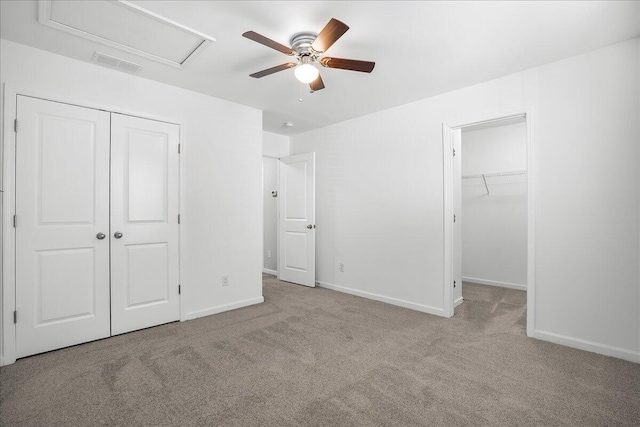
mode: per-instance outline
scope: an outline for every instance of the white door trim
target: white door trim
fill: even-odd
[[[2,233],[3,237],[2,248],[2,314],[1,318],[2,328],[2,339],[0,355],[0,364],[4,366],[16,362],[16,328],[13,322],[13,313],[16,309],[15,278],[15,230],[12,225],[12,218],[15,212],[15,147],[16,135],[13,128],[13,122],[17,115],[17,91],[11,89],[5,84],[3,88],[3,105],[4,111],[3,118],[3,158],[2,195],[3,199],[2,218]]]
[[[14,363],[16,359],[16,328],[13,322],[13,313],[16,309],[15,290],[15,232],[12,221],[15,210],[15,154],[16,134],[14,130],[14,121],[17,116],[17,96],[19,95],[88,108],[175,124],[180,127],[179,136],[181,151],[179,162],[179,171],[178,200],[180,213],[183,205],[183,193],[182,188],[186,150],[186,127],[182,119],[155,116],[124,109],[117,106],[102,104],[87,100],[4,83],[2,87],[2,96],[1,100],[3,104],[2,123],[2,140],[1,146],[3,172],[0,187],[3,200],[1,216],[2,238],[2,250],[0,263],[2,270],[0,289],[2,293],[2,302],[0,320],[0,366],[8,365]],[[184,304],[184,297],[187,286],[182,283],[181,266],[182,262],[181,255],[181,234],[179,230],[178,255],[179,259],[178,274],[181,285],[180,306],[180,321],[187,320]],[[182,215],[181,222],[185,219]]]
[[[442,126],[443,134],[443,147],[444,235],[444,276],[443,291],[444,299],[443,304],[445,317],[452,317],[454,313],[452,278],[453,274],[453,245],[453,194],[452,175],[453,171],[452,158],[452,131],[458,129],[478,124],[501,120],[512,117],[521,116],[526,116],[527,174],[527,221],[528,225],[527,242],[527,336],[534,336],[535,326],[535,176],[536,170],[534,160],[534,114],[533,107],[529,105],[509,110],[444,122]]]

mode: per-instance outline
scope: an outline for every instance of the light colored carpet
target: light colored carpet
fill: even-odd
[[[0,370],[0,424],[4,426],[174,425],[231,426],[316,426],[511,425],[574,425],[578,426],[637,425],[640,418],[640,365],[527,338],[525,334],[525,292],[465,284],[465,301],[457,310],[454,319],[445,319],[324,289],[312,289],[285,283],[266,275],[264,282],[265,304],[182,323],[175,323],[23,359]]]

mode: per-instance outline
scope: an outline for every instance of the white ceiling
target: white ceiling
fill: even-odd
[[[95,50],[143,65],[140,76],[258,108],[264,111],[264,130],[288,136],[489,80],[640,36],[640,1],[619,2],[476,2],[324,1],[318,2],[274,1],[133,1],[137,5],[217,39],[183,71],[39,24],[37,20],[37,0],[7,1],[1,1],[1,38],[89,62]],[[376,61],[376,67],[371,74],[332,69],[320,69],[327,89],[310,94],[295,78],[291,69],[260,79],[249,78],[251,73],[289,61],[289,57],[242,37],[242,33],[252,30],[287,45],[292,34],[302,31],[320,31],[331,17],[344,21],[351,29],[327,51],[329,56]],[[294,122],[294,128],[284,127],[283,122]],[[303,103],[297,100],[302,93]]]

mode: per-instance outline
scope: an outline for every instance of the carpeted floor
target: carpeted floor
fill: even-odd
[[[19,360],[14,364],[0,369],[0,426],[174,425],[179,426],[320,426],[506,425],[513,426],[568,425],[585,426],[638,425],[640,418],[640,365],[527,338],[525,334],[525,292],[464,283],[465,302],[457,308],[454,319],[445,319],[328,290],[312,289],[277,281],[273,276],[264,276],[264,304],[186,322],[170,324]]]

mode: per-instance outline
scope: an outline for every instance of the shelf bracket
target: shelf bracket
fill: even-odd
[[[486,195],[489,196],[490,194],[487,184],[486,179],[484,174],[482,174],[482,176],[484,183],[485,187],[487,191]]]

